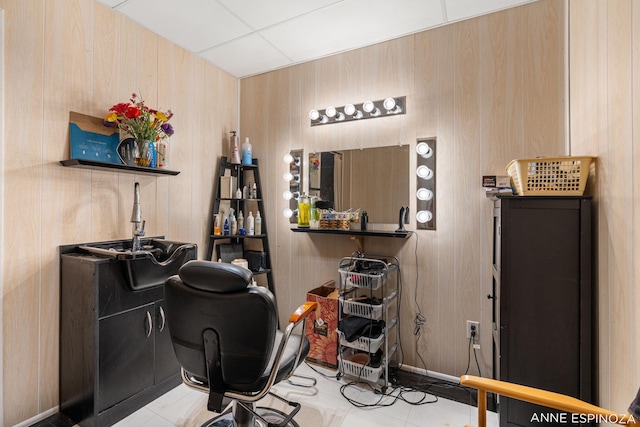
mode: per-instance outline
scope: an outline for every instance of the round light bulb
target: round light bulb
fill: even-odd
[[[352,116],[355,114],[356,110],[355,106],[352,104],[348,104],[344,106],[344,111],[346,115]]]
[[[310,110],[309,114],[309,118],[313,121],[315,121],[319,119],[320,118],[320,114],[317,110],[313,109],[314,110]]]
[[[374,110],[375,106],[375,104],[371,101],[365,101],[363,104],[363,110],[368,113],[370,113]]]
[[[383,101],[383,105],[386,110],[389,111],[393,110],[396,106],[396,102],[394,98],[387,98]]]
[[[288,191],[283,192],[283,198],[286,200],[291,200],[293,198],[293,194],[292,192],[287,190]]]
[[[331,106],[330,106],[325,109],[325,115],[326,113],[327,117],[332,118],[336,116],[337,111],[335,107]]]
[[[417,175],[421,178],[427,180],[432,178],[433,176],[433,171],[425,165],[420,165],[416,170]]]
[[[431,190],[424,188],[419,188],[416,193],[416,197],[420,200],[424,201],[428,201],[433,199],[433,193]]]
[[[424,158],[429,158],[433,155],[433,151],[431,148],[428,144],[424,142],[421,142],[416,145],[416,152]]]
[[[293,210],[289,208],[285,208],[287,209],[284,209],[283,214],[285,217],[286,218],[291,218],[293,215]]]
[[[283,176],[284,180],[287,182],[291,182],[294,178],[293,174],[290,172],[286,172]]]
[[[290,153],[288,153],[284,155],[283,160],[286,164],[291,164],[294,160],[294,158],[292,154]]]
[[[432,212],[427,210],[422,210],[416,213],[416,219],[418,222],[423,224],[432,220],[433,216]]]

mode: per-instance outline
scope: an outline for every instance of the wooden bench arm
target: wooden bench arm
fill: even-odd
[[[311,312],[315,310],[317,306],[317,302],[308,301],[296,309],[291,315],[288,322],[296,324],[308,316]]]
[[[610,421],[619,424],[626,425],[630,422],[634,424],[637,423],[629,414],[623,415],[599,407],[580,400],[576,398],[557,393],[497,380],[467,375],[465,375],[459,378],[461,384],[478,390],[480,400],[480,394],[484,394],[490,392],[503,396],[513,398],[570,413],[601,416]]]

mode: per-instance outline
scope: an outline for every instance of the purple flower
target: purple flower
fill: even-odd
[[[171,124],[167,123],[165,123],[161,125],[161,128],[166,135],[169,136],[173,135],[174,134],[174,130]]]

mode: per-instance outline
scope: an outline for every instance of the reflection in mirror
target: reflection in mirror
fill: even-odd
[[[393,146],[350,150],[330,151],[309,154],[309,194],[331,203],[335,211],[342,211],[360,209],[367,211],[370,223],[397,224],[399,211],[402,206],[409,206],[409,183],[410,169],[409,145]]]

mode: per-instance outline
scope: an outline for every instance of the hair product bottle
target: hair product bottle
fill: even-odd
[[[242,163],[245,164],[252,164],[252,146],[249,141],[249,137],[245,137],[245,141],[242,145]]]
[[[255,228],[255,234],[258,235],[262,234],[262,219],[259,211],[258,210],[255,219],[255,225],[254,230]]]
[[[236,131],[231,131],[232,135],[230,139],[230,162],[233,164],[239,164],[241,163],[239,143],[239,138],[236,134]]]

